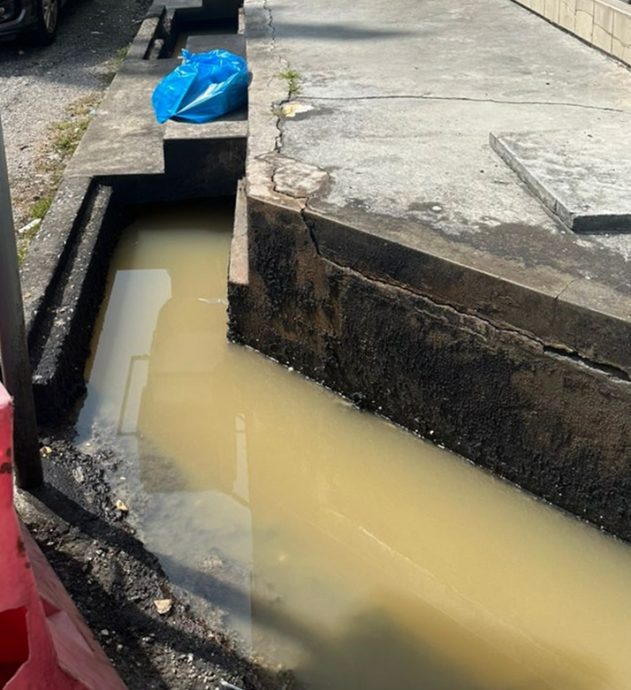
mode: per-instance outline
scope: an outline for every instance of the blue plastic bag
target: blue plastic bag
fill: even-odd
[[[246,102],[248,82],[247,64],[244,59],[225,50],[216,50],[204,53],[192,53],[183,49],[182,54],[183,62],[157,85],[152,96],[152,104],[158,122],[163,123],[170,119],[187,122],[200,123],[208,122],[240,107]]]

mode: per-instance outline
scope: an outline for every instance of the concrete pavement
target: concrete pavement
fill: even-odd
[[[552,311],[559,300],[623,319],[631,318],[631,286],[628,279],[629,236],[577,236],[559,222],[490,147],[489,136],[508,133],[545,134],[544,147],[561,146],[568,135],[588,142],[593,136],[619,147],[631,141],[631,72],[509,0],[466,0],[450,7],[440,0],[363,0],[342,6],[333,0],[293,1],[246,2],[250,67],[254,75],[251,93],[249,188],[256,197],[273,198],[279,182],[285,197],[306,197],[306,208],[380,238],[516,283],[543,297],[549,311],[530,319],[512,309],[501,318],[538,335],[564,340],[573,351],[587,346],[579,332],[552,333]],[[498,304],[486,305],[468,288],[460,296],[456,286],[445,286],[444,300],[497,318]],[[588,347],[602,360],[631,372],[626,344],[609,342]],[[613,169],[613,193],[623,214],[631,209],[629,168]],[[287,69],[296,72],[299,92],[288,100]],[[608,148],[603,149],[593,171],[607,167]],[[562,178],[566,173],[561,164],[552,173]]]

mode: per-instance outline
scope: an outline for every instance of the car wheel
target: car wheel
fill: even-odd
[[[37,27],[35,33],[35,39],[38,44],[43,45],[49,45],[53,40],[56,33],[59,16],[59,0],[37,0],[37,8],[38,18]]]

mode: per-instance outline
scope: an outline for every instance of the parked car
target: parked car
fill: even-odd
[[[48,44],[53,40],[57,29],[60,7],[65,4],[65,0],[0,0],[0,38],[12,37],[18,34],[30,33],[39,44]]]

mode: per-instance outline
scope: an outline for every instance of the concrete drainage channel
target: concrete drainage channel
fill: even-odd
[[[40,235],[23,266],[26,318],[35,372],[34,379],[39,417],[44,422],[53,421],[70,409],[83,388],[83,367],[90,335],[84,324],[93,320],[94,312],[103,295],[107,264],[121,228],[127,205],[233,194],[238,180],[243,176],[247,135],[247,111],[234,113],[221,121],[197,127],[171,122],[163,129],[154,120],[149,99],[156,82],[177,64],[177,58],[159,58],[172,43],[167,25],[184,32],[191,22],[206,27],[218,23],[222,32],[232,25],[235,34],[222,34],[208,28],[206,37],[191,38],[195,49],[219,47],[245,54],[245,40],[237,31],[238,3],[223,3],[223,11],[155,6],[143,23],[96,117],[68,168],[62,184]]]
[[[155,125],[148,100],[155,82],[176,64],[170,53],[188,32],[192,49],[224,48],[244,53],[243,18],[237,2],[193,6],[153,7],[68,170],[54,204],[24,266],[24,287],[39,420],[62,427],[75,414],[88,378],[88,393],[75,419],[82,449],[109,448],[121,462],[110,482],[129,510],[129,522],[200,613],[218,605],[225,613],[225,627],[243,651],[267,665],[292,669],[294,682],[316,688],[418,687],[420,677],[432,688],[551,687],[593,688],[605,674],[613,688],[630,683],[631,666],[620,644],[631,612],[627,605],[631,554],[626,546],[376,417],[365,415],[327,391],[247,349],[225,342],[223,313],[228,298],[230,339],[253,346],[345,395],[352,402],[452,448],[558,504],[629,539],[629,476],[614,464],[628,441],[628,379],[614,349],[600,362],[575,355],[561,343],[548,344],[453,307],[411,289],[410,252],[395,242],[380,241],[378,253],[360,234],[281,196],[283,173],[276,175],[277,198],[263,200],[240,182],[245,173],[249,115],[245,111],[205,126]],[[490,277],[463,271],[462,278],[493,294],[498,287]],[[603,418],[620,420],[619,427],[597,439],[585,437]],[[225,199],[236,192],[228,281],[229,220]],[[436,276],[457,269],[433,258]],[[354,269],[344,264],[349,252],[358,257]],[[605,595],[593,582],[607,582]]]

